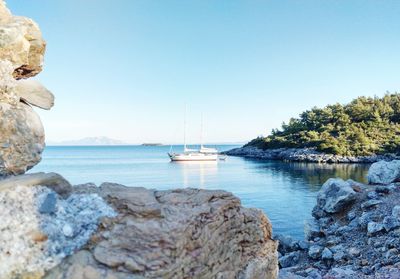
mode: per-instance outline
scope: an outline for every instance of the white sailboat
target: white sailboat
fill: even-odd
[[[217,149],[213,148],[204,147],[202,142],[203,130],[203,122],[202,120],[201,131],[201,140],[200,149],[191,149],[187,148],[186,141],[186,111],[185,109],[184,130],[184,148],[183,153],[179,153],[169,152],[168,155],[170,157],[171,161],[217,161],[219,158],[219,153]]]

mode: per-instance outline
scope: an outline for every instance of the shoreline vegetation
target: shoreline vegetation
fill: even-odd
[[[400,93],[387,93],[382,97],[360,97],[355,99],[348,104],[343,105],[339,104],[329,105],[323,108],[315,107],[300,114],[298,118],[291,118],[288,123],[283,123],[281,129],[273,129],[271,135],[254,139],[240,148],[229,151],[227,155],[243,156],[264,159],[276,159],[294,161],[338,163],[370,163],[382,160],[399,158],[400,146]]]

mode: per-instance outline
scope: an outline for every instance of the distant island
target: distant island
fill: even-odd
[[[82,139],[57,142],[50,142],[49,145],[53,145],[76,146],[91,146],[110,145],[128,145],[130,144],[119,140],[118,140],[106,137],[87,137]]]
[[[161,143],[143,143],[142,146],[163,146],[163,144]]]
[[[315,107],[300,114],[298,118],[291,118],[288,123],[283,123],[281,129],[274,129],[270,135],[266,137],[259,137],[247,143],[244,147],[256,147],[260,149],[265,150],[284,148],[313,148],[317,151],[329,154],[344,156],[354,156],[354,157],[386,154],[391,153],[397,155],[400,151],[400,93],[387,94],[381,98],[377,97],[360,97],[345,105],[340,104],[328,105],[323,108],[319,108]]]

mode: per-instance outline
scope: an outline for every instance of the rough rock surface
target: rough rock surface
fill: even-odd
[[[280,261],[281,269],[279,278],[285,279],[294,278],[322,278],[326,279],[337,278],[400,278],[400,208],[399,204],[400,196],[400,183],[390,183],[386,185],[364,185],[351,180],[345,181],[335,179],[327,182],[321,190],[317,203],[313,211],[314,218],[307,222],[306,228],[306,243],[293,240],[289,237],[277,236],[280,243],[278,250],[281,254]],[[353,197],[347,200],[346,204],[332,211],[325,211],[326,199],[320,199],[320,195],[336,199],[340,187],[345,188],[344,195]],[[295,261],[288,262],[288,256],[294,255],[296,253]]]
[[[52,108],[54,104],[54,95],[39,82],[35,80],[21,80],[17,82],[15,90],[18,97],[22,100],[30,104],[40,108],[48,110]]]
[[[276,242],[271,239],[271,224],[260,210],[242,208],[239,200],[231,194],[223,191],[210,191],[194,189],[185,189],[165,191],[157,191],[140,188],[130,188],[115,184],[105,183],[99,188],[83,185],[75,188],[78,193],[97,193],[109,202],[119,213],[117,218],[104,220],[98,233],[92,237],[91,243],[82,251],[70,257],[47,274],[47,279],[76,278],[187,278],[277,278],[277,261]]]
[[[284,148],[263,150],[258,148],[249,146],[244,146],[246,147],[236,148],[226,152],[227,155],[234,156],[238,156],[258,159],[279,160],[302,162],[327,163],[371,163],[376,162],[382,160],[392,160],[398,158],[398,156],[392,154],[382,155],[363,156],[357,157],[341,156],[337,155],[327,154],[319,152],[312,148]]]
[[[11,15],[5,6],[4,1],[0,0],[0,60],[9,60],[14,66],[14,76],[17,78],[26,78],[37,75],[42,69],[43,60],[46,44],[42,37],[40,30],[37,24],[30,19],[23,17]]]
[[[0,102],[0,175],[9,175],[22,174],[37,164],[41,159],[41,154],[45,146],[44,130],[39,117],[30,106],[22,103],[18,103],[15,105]]]
[[[39,117],[28,103],[48,110],[53,104],[54,98],[51,93],[36,81],[16,81],[16,79],[27,78],[35,75],[41,71],[45,46],[38,26],[31,19],[11,15],[3,0],[0,0],[0,132],[0,176],[22,174],[38,163],[41,159],[41,154],[45,145],[44,129]]]
[[[389,184],[395,182],[400,181],[400,160],[394,160],[389,162],[385,161],[380,161],[373,164],[371,166],[368,172],[368,176],[367,176],[369,184]]]
[[[336,213],[342,211],[345,207],[353,202],[356,198],[356,193],[353,189],[351,183],[353,181],[344,181],[339,178],[334,179],[332,178],[325,182],[319,192],[317,199],[317,204],[316,209],[321,209],[327,213]]]
[[[86,244],[90,237],[97,228],[99,219],[106,216],[111,217],[115,216],[115,212],[106,204],[102,198],[95,194],[74,194],[64,199],[47,187],[19,185],[15,187],[0,190],[0,210],[1,214],[0,231],[0,278],[4,279],[27,278],[41,278],[46,270],[51,268],[60,262],[62,258],[69,255]],[[49,203],[50,199],[53,206],[44,212],[39,212],[45,203]]]

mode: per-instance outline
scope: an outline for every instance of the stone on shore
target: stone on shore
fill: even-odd
[[[336,213],[342,211],[346,207],[352,204],[356,199],[356,193],[352,188],[350,183],[339,178],[331,178],[326,181],[323,185],[318,195],[316,207],[313,212],[316,216],[318,211],[322,210],[327,213]]]
[[[29,79],[30,80],[19,80],[15,88],[16,94],[20,99],[32,105],[43,109],[48,110],[52,108],[54,104],[54,95],[39,82],[38,81]]]
[[[260,210],[242,208],[239,200],[231,194],[223,191],[215,191],[192,189],[183,189],[164,191],[149,190],[142,188],[126,187],[116,184],[104,183],[97,189],[98,193],[120,213],[116,218],[102,221],[101,230],[94,235],[86,250],[73,255],[48,273],[46,279],[63,278],[68,275],[74,278],[241,278],[276,278],[278,270],[277,243],[271,239],[272,230],[270,222]],[[78,191],[84,193],[84,186],[80,185]],[[97,191],[92,187],[88,187],[89,192]],[[89,275],[83,277],[82,272]]]
[[[378,184],[387,185],[394,182],[400,181],[400,160],[395,160],[391,161],[380,161],[373,164],[371,166],[369,169],[367,179],[368,177],[368,182],[371,184]]]

